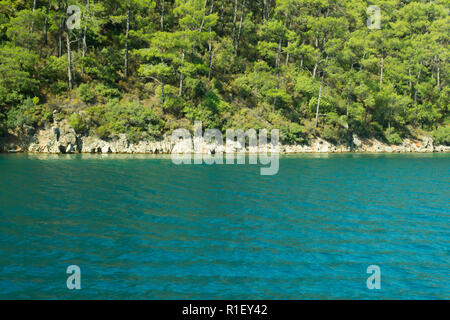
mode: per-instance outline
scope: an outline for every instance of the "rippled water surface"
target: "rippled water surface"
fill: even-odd
[[[168,158],[145,156],[68,156],[0,155],[0,298],[67,299],[367,299],[393,298],[398,299],[450,299],[450,155],[311,155],[284,157],[280,160],[280,173],[275,177],[261,177],[257,166],[174,166]],[[66,267],[79,264],[82,274],[82,291],[69,291],[66,286]],[[366,288],[367,267],[374,264],[380,266],[382,274],[382,290],[371,291]]]

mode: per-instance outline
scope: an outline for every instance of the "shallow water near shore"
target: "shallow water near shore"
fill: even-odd
[[[260,166],[240,166],[174,165],[168,156],[134,155],[54,155],[0,154],[0,299],[186,299],[450,299],[450,154],[317,154],[281,156],[278,176],[260,176]],[[80,265],[82,290],[70,292],[66,286],[68,265]],[[367,270],[371,264],[381,267],[381,290],[367,290]]]

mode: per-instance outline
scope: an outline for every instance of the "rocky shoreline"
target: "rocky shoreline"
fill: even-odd
[[[97,137],[80,135],[67,125],[62,125],[36,131],[31,127],[24,128],[21,134],[10,134],[5,138],[0,138],[0,152],[20,153],[69,154],[77,153],[118,154],[171,154],[175,146],[168,137],[161,141],[141,141],[137,143],[131,143],[124,134],[109,140],[104,140]],[[309,145],[282,145],[279,151],[283,154],[316,153],[432,153],[443,153],[450,152],[450,146],[435,146],[432,138],[424,136],[416,140],[405,139],[401,145],[388,145],[376,139],[362,139],[354,134],[351,142],[345,145],[335,145],[319,138],[311,141]],[[225,146],[219,146],[201,141],[203,146],[201,153],[206,154],[213,154],[219,152],[233,152],[240,149],[239,143],[235,142]],[[269,151],[272,146],[268,145],[255,149],[246,148],[246,152],[253,153]],[[178,152],[185,152],[189,146],[187,145],[176,148]]]

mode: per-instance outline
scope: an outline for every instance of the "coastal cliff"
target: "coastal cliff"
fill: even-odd
[[[174,150],[174,146],[169,135],[159,141],[142,140],[137,143],[130,142],[126,135],[122,134],[110,139],[104,139],[94,136],[77,134],[75,130],[66,124],[62,124],[44,129],[36,130],[31,127],[26,127],[19,132],[10,132],[8,136],[0,139],[0,152],[13,152],[61,154],[86,153],[93,153],[142,154],[169,154]],[[280,145],[280,153],[286,154],[307,153],[347,153],[351,152],[360,153],[419,153],[450,152],[450,146],[435,145],[432,137],[424,136],[414,139],[404,139],[401,145],[390,145],[374,138],[366,139],[353,135],[347,144],[333,144],[321,138],[316,138],[302,145]],[[233,142],[220,146],[201,140],[202,146],[202,153],[209,154],[220,152],[228,153],[237,150],[242,150],[239,142]],[[257,148],[245,148],[246,152],[255,153],[270,149],[270,145]],[[183,153],[191,149],[189,145],[182,145],[177,148],[178,152]]]

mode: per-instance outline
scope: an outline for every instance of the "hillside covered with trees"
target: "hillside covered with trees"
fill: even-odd
[[[449,71],[450,1],[390,0],[367,1],[357,0],[88,0],[77,1],[58,0],[0,0],[0,135],[30,127],[39,128],[64,119],[78,132],[106,138],[125,133],[131,141],[157,139],[177,128],[192,128],[195,120],[202,120],[204,127],[224,129],[278,128],[284,143],[304,143],[319,136],[331,142],[344,143],[354,134],[382,139],[392,144],[398,144],[405,138],[425,133],[433,135],[437,143],[450,145],[449,96]],[[367,21],[372,14],[366,10],[371,4],[381,8],[381,29],[367,27]],[[70,9],[74,4],[81,10]]]

